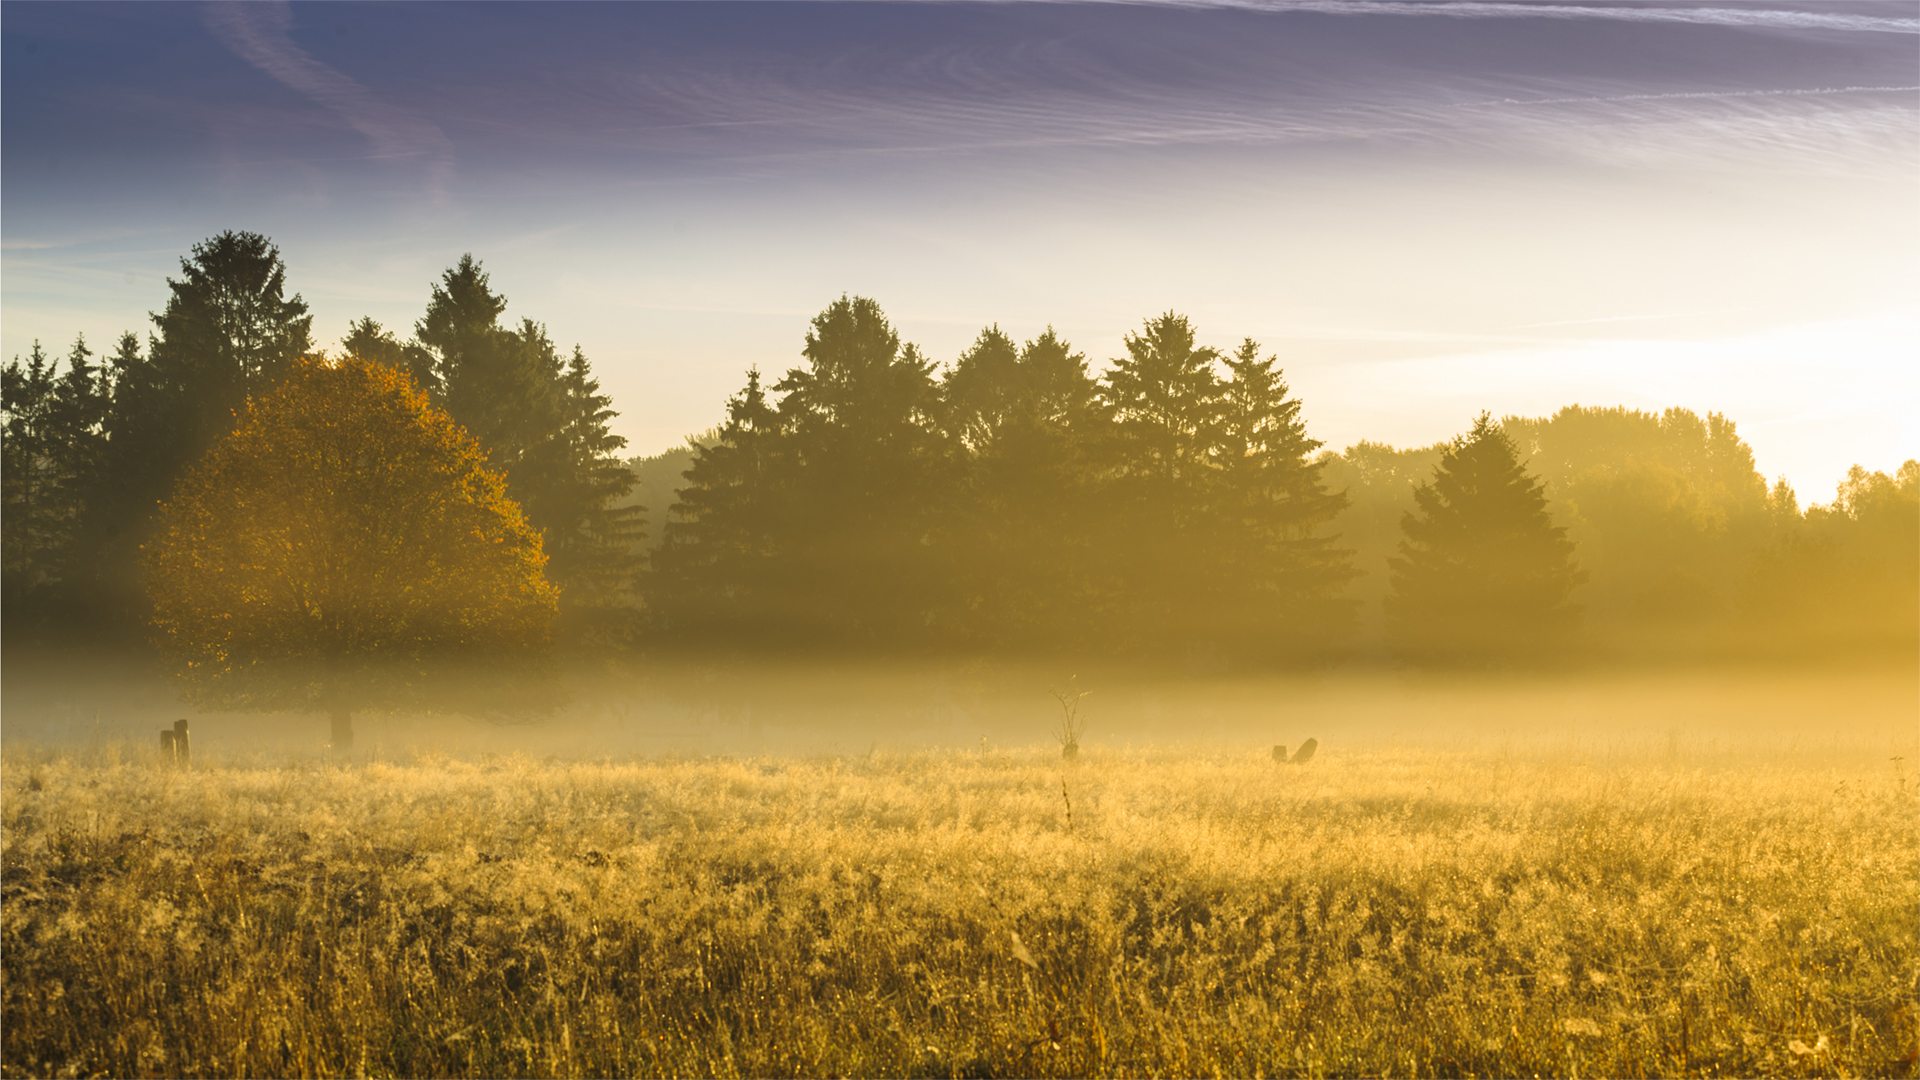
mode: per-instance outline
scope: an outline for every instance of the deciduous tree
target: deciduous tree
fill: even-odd
[[[158,534],[142,551],[159,637],[177,658],[189,697],[216,706],[270,709],[324,709],[330,713],[335,748],[350,744],[354,709],[412,701],[433,685],[429,676],[459,662],[497,670],[545,642],[557,606],[540,541],[476,441],[399,371],[351,356],[337,362],[299,362],[280,385],[250,401],[237,426],[188,471],[161,509]]]

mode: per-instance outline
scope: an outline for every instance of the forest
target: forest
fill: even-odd
[[[315,600],[251,638],[254,659],[206,645],[220,587],[167,552],[220,540],[261,580],[227,579],[235,606],[316,571],[245,554],[255,534],[337,552],[380,527],[368,507],[394,490],[406,435],[447,416],[478,453],[450,483],[505,483],[494,497],[523,551],[522,609],[497,644],[536,655],[993,655],[1099,657],[1200,674],[1375,664],[1486,668],[1725,661],[1855,661],[1910,656],[1920,641],[1920,463],[1887,474],[1856,467],[1823,502],[1765,480],[1730,417],[1571,404],[1549,417],[1463,417],[1461,435],[1439,446],[1324,448],[1274,354],[1168,312],[1146,318],[1104,365],[1045,328],[1026,340],[992,324],[950,362],[925,355],[866,297],[835,298],[806,326],[797,362],[752,367],[716,427],[657,457],[630,458],[589,359],[496,293],[481,262],[464,255],[430,286],[411,332],[356,320],[329,361],[275,244],[260,234],[227,231],[192,248],[144,336],[128,330],[104,357],[80,337],[59,357],[36,345],[4,368],[4,594],[6,647],[158,640],[207,668],[347,652],[390,655],[424,644],[415,628],[320,646]],[[279,493],[345,475],[342,454],[382,464],[347,502],[267,504],[230,494],[250,483]],[[437,572],[374,554],[368,564],[402,576],[329,608],[373,613]],[[345,433],[343,419],[417,397],[412,424]],[[310,449],[309,467],[271,477],[247,466],[295,443]],[[399,546],[428,553],[452,535],[444,527]],[[348,366],[363,372],[355,390],[319,384]],[[247,431],[252,451],[211,452]],[[504,611],[476,608],[467,622],[499,622]]]

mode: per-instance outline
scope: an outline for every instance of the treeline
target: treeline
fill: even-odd
[[[145,342],[129,331],[103,362],[78,338],[61,364],[35,347],[4,370],[4,563],[0,571],[9,637],[142,634],[148,607],[139,572],[139,546],[152,533],[155,507],[187,468],[228,431],[243,402],[278,383],[298,359],[315,354],[311,316],[300,294],[287,295],[285,268],[276,246],[258,233],[226,232],[192,248]],[[626,443],[607,426],[615,415],[580,348],[563,354],[540,323],[502,324],[506,300],[492,290],[479,262],[464,257],[431,287],[422,316],[406,342],[367,317],[351,324],[344,349],[404,370],[480,441],[509,481],[509,490],[544,537],[549,576],[562,591],[564,625],[578,641],[600,638],[630,623],[640,563],[638,509],[618,505],[635,480],[617,454]]]
[[[579,348],[563,354],[537,322],[504,323],[506,302],[469,257],[435,283],[407,340],[364,318],[350,326],[345,351],[404,370],[480,441],[541,534],[562,599],[563,641],[655,650],[898,652],[928,650],[1099,657],[1203,669],[1268,667],[1394,657],[1444,663],[1910,653],[1920,639],[1920,464],[1891,475],[1854,470],[1831,503],[1803,511],[1784,483],[1769,488],[1725,417],[1570,407],[1547,419],[1483,418],[1451,443],[1410,451],[1365,442],[1336,455],[1312,438],[1275,357],[1250,340],[1219,350],[1172,312],[1146,321],[1102,371],[1050,330],[1023,342],[992,326],[945,366],[904,341],[872,300],[843,297],[812,320],[798,364],[772,377],[751,371],[717,430],[654,462],[623,463],[610,405]],[[136,625],[143,607],[133,556],[168,485],[230,425],[236,408],[312,350],[311,318],[266,238],[229,232],[193,249],[146,341],[127,333],[103,362],[78,340],[62,363],[35,349],[5,369],[5,595],[8,634]],[[634,487],[654,491],[650,536]]]

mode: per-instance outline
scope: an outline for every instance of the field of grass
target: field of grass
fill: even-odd
[[[1913,1075],[1920,1034],[1920,799],[1905,764],[1874,754],[1836,760],[1621,752],[1328,745],[1310,765],[1280,766],[1251,749],[1093,749],[1072,765],[1039,748],[563,764],[520,759],[165,771],[143,760],[10,751],[4,770],[4,1045],[5,1075],[1353,1075]]]

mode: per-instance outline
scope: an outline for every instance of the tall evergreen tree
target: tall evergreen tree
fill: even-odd
[[[275,245],[257,233],[228,231],[195,246],[181,264],[181,277],[168,279],[169,299],[163,311],[152,316],[156,331],[144,360],[124,340],[116,358],[102,486],[86,532],[99,548],[87,553],[101,586],[124,601],[114,605],[126,611],[136,610],[140,593],[135,574],[136,546],[160,499],[183,470],[229,429],[247,396],[267,389],[311,349],[311,316],[300,295],[286,296],[285,266]]]
[[[1229,372],[1220,394],[1218,472],[1214,480],[1213,506],[1220,523],[1217,591],[1214,598],[1224,637],[1242,652],[1269,659],[1295,655],[1308,642],[1329,640],[1343,629],[1348,613],[1338,595],[1353,576],[1349,553],[1339,548],[1328,528],[1347,503],[1343,493],[1328,492],[1321,476],[1324,464],[1312,458],[1323,443],[1308,436],[1298,399],[1291,396],[1274,355],[1262,356],[1259,343],[1247,338],[1225,364]]]
[[[432,352],[416,342],[403,342],[371,317],[364,317],[350,324],[348,335],[341,342],[345,355],[371,360],[407,373],[421,389],[426,390],[437,403],[444,397]]]
[[[579,348],[564,360],[543,325],[526,318],[511,330],[498,325],[507,299],[494,291],[479,261],[466,254],[434,285],[426,313],[416,326],[419,355],[402,346],[400,357],[409,368],[426,368],[425,384],[438,387],[447,410],[486,448],[491,462],[507,474],[511,491],[545,539],[550,576],[561,589],[562,611],[577,631],[582,620],[602,625],[627,599],[638,561],[640,508],[617,505],[633,486],[633,476],[616,454],[626,443],[609,429],[615,414]],[[356,325],[356,334],[376,349],[392,351],[375,326]]]
[[[508,300],[493,291],[480,262],[465,254],[432,289],[426,313],[414,328],[418,342],[433,354],[435,381],[442,389],[448,411],[482,444],[494,464],[510,472],[531,447],[551,437],[560,422],[554,365],[541,355],[544,333],[529,341],[498,325]]]
[[[1097,618],[1089,557],[1095,545],[1087,514],[1095,483],[1093,454],[1104,420],[1085,358],[1049,329],[1020,348],[997,327],[989,327],[949,370],[940,384],[945,419],[962,462],[957,496],[942,510],[942,539],[956,592],[949,617],[964,638],[975,645],[1070,649],[1086,644]]]
[[[1197,345],[1194,329],[1185,317],[1169,312],[1146,322],[1141,332],[1125,336],[1126,355],[1115,360],[1105,378],[1102,393],[1113,415],[1115,463],[1123,479],[1152,482],[1156,497],[1167,495],[1183,484],[1190,488],[1210,472],[1220,417],[1220,381],[1215,366],[1220,358],[1217,350]]]
[[[577,596],[594,596],[602,608],[616,600],[626,607],[640,563],[645,507],[622,503],[637,481],[634,474],[619,454],[628,440],[612,432],[609,425],[616,415],[609,396],[603,393],[584,351],[576,345],[569,356],[561,382],[564,411],[552,467],[544,481],[555,497],[546,534],[552,575],[572,584]]]
[[[36,339],[24,364],[17,356],[0,374],[0,413],[4,413],[4,439],[0,441],[0,486],[5,490],[0,510],[6,526],[0,532],[0,576],[4,577],[6,603],[13,606],[53,581],[55,474],[51,419],[56,395],[55,365]]]
[[[1216,627],[1208,604],[1214,576],[1209,507],[1215,479],[1221,403],[1217,350],[1197,344],[1195,330],[1184,316],[1169,312],[1147,321],[1140,332],[1125,337],[1126,355],[1115,359],[1102,381],[1101,396],[1112,418],[1101,454],[1103,481],[1098,527],[1103,539],[1095,573],[1105,584],[1100,622],[1116,647],[1190,664],[1218,659]]]
[[[782,591],[777,586],[776,546],[786,530],[780,518],[784,505],[785,445],[777,412],[763,390],[760,371],[754,368],[742,390],[728,400],[726,420],[713,438],[698,442],[654,555],[646,593],[657,627],[675,641],[706,644],[718,638],[766,643],[798,630],[803,613],[773,608]]]
[[[1485,662],[1547,657],[1565,643],[1576,613],[1569,597],[1584,577],[1573,560],[1574,546],[1548,512],[1544,485],[1529,474],[1510,439],[1483,413],[1469,432],[1449,445],[1431,481],[1414,489],[1416,509],[1404,515],[1399,555],[1389,560],[1392,577],[1386,608],[1391,635],[1402,654],[1416,659]]]
[[[792,607],[810,609],[825,635],[887,646],[925,640],[932,631],[944,585],[931,560],[933,517],[946,476],[945,453],[935,421],[939,404],[930,361],[912,344],[904,344],[875,301],[844,296],[813,319],[803,352],[805,365],[790,370],[774,389],[785,394],[778,407],[782,428],[789,436],[795,511],[780,556]]]

